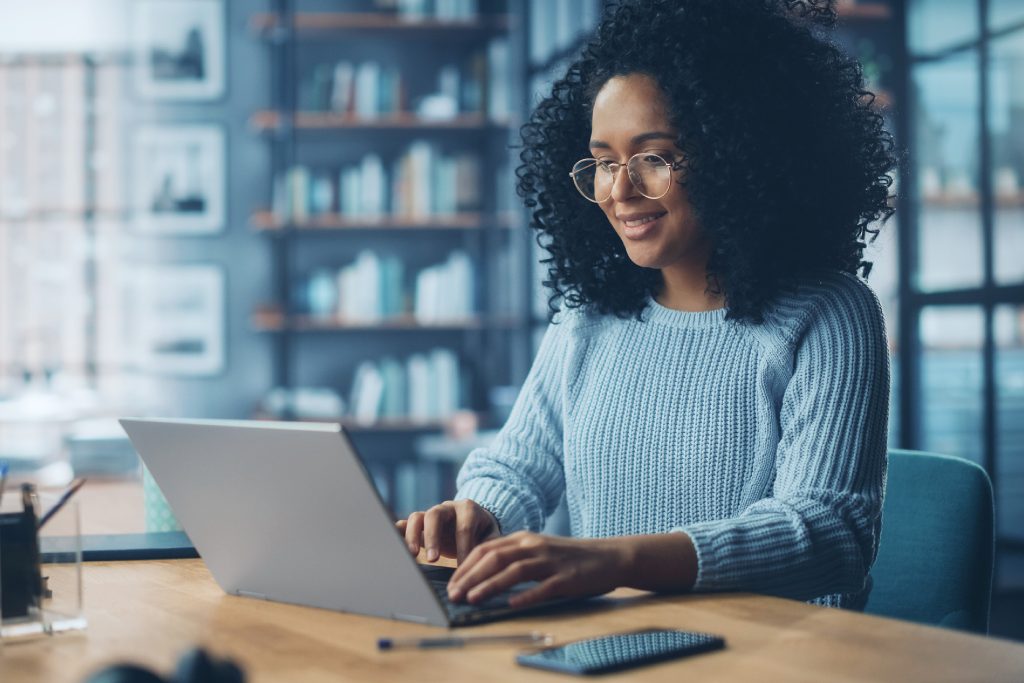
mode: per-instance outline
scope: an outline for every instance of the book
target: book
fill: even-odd
[[[379,256],[372,250],[363,250],[358,254],[354,265],[356,276],[356,288],[349,293],[355,298],[352,302],[358,320],[370,322],[378,321],[382,318],[381,295],[381,262]]]
[[[392,357],[385,357],[380,362],[380,372],[383,382],[383,394],[381,416],[387,418],[401,418],[407,414],[407,379],[404,365]]]
[[[410,160],[408,168],[411,194],[411,205],[408,213],[414,218],[428,218],[432,213],[432,205],[435,163],[435,152],[433,146],[425,140],[417,140],[410,146],[408,154]]]
[[[359,170],[360,201],[357,216],[378,219],[386,213],[386,189],[387,185],[383,162],[377,154],[368,154],[362,160]]]
[[[317,65],[314,69],[312,75],[312,111],[329,111],[331,108],[331,98],[334,76],[334,65],[323,63]]]
[[[430,352],[429,359],[431,371],[435,416],[439,418],[448,418],[459,409],[459,378],[458,359],[450,349],[436,348]]]
[[[358,366],[355,373],[350,404],[352,408],[352,416],[359,424],[371,424],[377,421],[380,415],[384,384],[380,373],[374,363],[370,361],[365,361]]]
[[[408,382],[409,414],[410,419],[414,421],[428,421],[432,415],[432,407],[429,363],[425,355],[417,353],[410,356],[406,362]]]
[[[310,176],[309,169],[304,166],[298,165],[292,167],[288,174],[289,215],[292,221],[299,223],[307,221],[310,213],[309,206],[309,192]]]
[[[313,172],[310,187],[309,211],[313,215],[327,214],[336,210],[335,193],[335,185],[330,173],[324,170]]]
[[[509,44],[507,39],[500,38],[492,41],[488,47],[488,74],[490,86],[488,90],[488,116],[495,121],[506,121],[511,117],[512,111],[510,96],[511,80],[512,76],[509,49]]]
[[[377,96],[376,111],[377,115],[394,114],[400,111],[403,107],[402,96],[402,80],[401,73],[396,67],[386,67],[379,72],[379,80],[377,88]]]
[[[441,319],[440,309],[442,292],[441,281],[441,266],[431,266],[422,270],[416,277],[414,316],[421,323],[434,323]]]
[[[398,317],[405,312],[404,265],[399,257],[391,256],[381,257],[381,291],[380,298],[383,317],[388,318]]]
[[[462,321],[472,316],[474,296],[473,288],[474,278],[472,262],[468,254],[461,250],[455,250],[444,263],[425,268],[416,276],[414,298],[414,316],[419,321],[426,324],[450,321]]]
[[[481,207],[481,189],[480,182],[482,175],[480,160],[475,154],[463,153],[454,158],[454,178],[453,182],[454,188],[453,207],[455,212],[466,212],[479,211]]]
[[[461,81],[461,90],[459,95],[461,111],[469,113],[482,113],[485,109],[485,94],[487,90],[487,59],[485,51],[477,51],[470,56],[464,68],[464,72]]]
[[[372,61],[360,63],[356,70],[354,108],[357,117],[366,119],[373,119],[379,117],[381,67],[379,63]]]
[[[351,62],[343,60],[334,65],[330,102],[331,110],[338,113],[346,114],[352,111],[354,100],[355,67]]]
[[[343,215],[350,217],[357,217],[361,215],[362,205],[362,181],[360,169],[354,166],[346,166],[341,169],[339,176],[339,193],[340,197],[339,212]]]
[[[444,276],[443,288],[444,294],[442,300],[445,306],[443,316],[449,319],[466,319],[472,315],[473,307],[473,285],[474,281],[472,260],[467,252],[460,250],[455,250],[449,257],[443,270]]]

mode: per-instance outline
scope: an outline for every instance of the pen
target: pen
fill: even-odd
[[[379,638],[378,643],[378,650],[388,650],[406,648],[428,649],[439,648],[457,648],[472,645],[495,644],[517,644],[548,645],[552,643],[554,639],[552,635],[534,631],[530,633],[426,638]]]
[[[37,528],[41,528],[58,511],[64,506],[74,493],[76,493],[87,480],[83,478],[75,480],[63,494],[57,502],[43,515],[38,523]]]
[[[21,486],[21,492],[23,512],[33,515],[35,514],[35,510],[33,502],[33,497],[35,493],[35,490],[33,485],[29,483],[23,483]]]

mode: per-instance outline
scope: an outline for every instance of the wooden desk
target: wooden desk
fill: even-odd
[[[169,673],[179,653],[198,642],[239,661],[253,682],[312,681],[569,681],[573,679],[514,665],[515,646],[435,651],[406,650],[380,654],[375,647],[378,636],[438,635],[437,628],[224,595],[199,559],[126,563],[91,563],[84,569],[88,630],[0,648],[0,679],[5,683],[79,681],[100,666],[126,659]],[[659,597],[621,589],[611,607],[542,618],[523,618],[466,629],[473,633],[501,633],[542,629],[555,635],[559,642],[648,626],[658,626],[720,633],[728,640],[726,650],[601,678],[659,681],[887,681],[1024,682],[1024,645],[760,596],[736,594]]]

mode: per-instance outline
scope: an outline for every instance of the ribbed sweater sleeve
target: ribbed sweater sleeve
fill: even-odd
[[[563,407],[560,399],[565,369],[565,355],[569,322],[549,325],[534,361],[506,423],[490,447],[473,450],[458,474],[456,499],[471,499],[492,513],[499,522],[502,534],[526,529],[539,532],[547,518],[555,509],[564,491],[563,450]]]
[[[792,373],[783,395],[779,421],[781,433],[776,452],[775,477],[770,496],[755,501],[734,517],[688,524],[678,528],[691,536],[698,558],[697,591],[753,591],[806,600],[831,593],[851,594],[861,591],[877,549],[886,458],[889,376],[883,319],[875,297],[866,286],[849,278],[843,286],[823,286],[810,297],[810,304],[790,312],[798,318]]]

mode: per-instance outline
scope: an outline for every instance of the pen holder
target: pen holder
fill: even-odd
[[[35,515],[29,511],[0,513],[0,614],[5,622],[28,617],[32,608],[41,605],[42,585],[40,559]]]
[[[82,613],[81,543],[78,504],[70,501],[54,515],[41,530],[38,526],[38,511],[45,508],[34,500],[32,505],[16,510],[0,510],[0,645],[8,642],[85,628],[86,621]],[[54,502],[43,496],[43,505]]]

